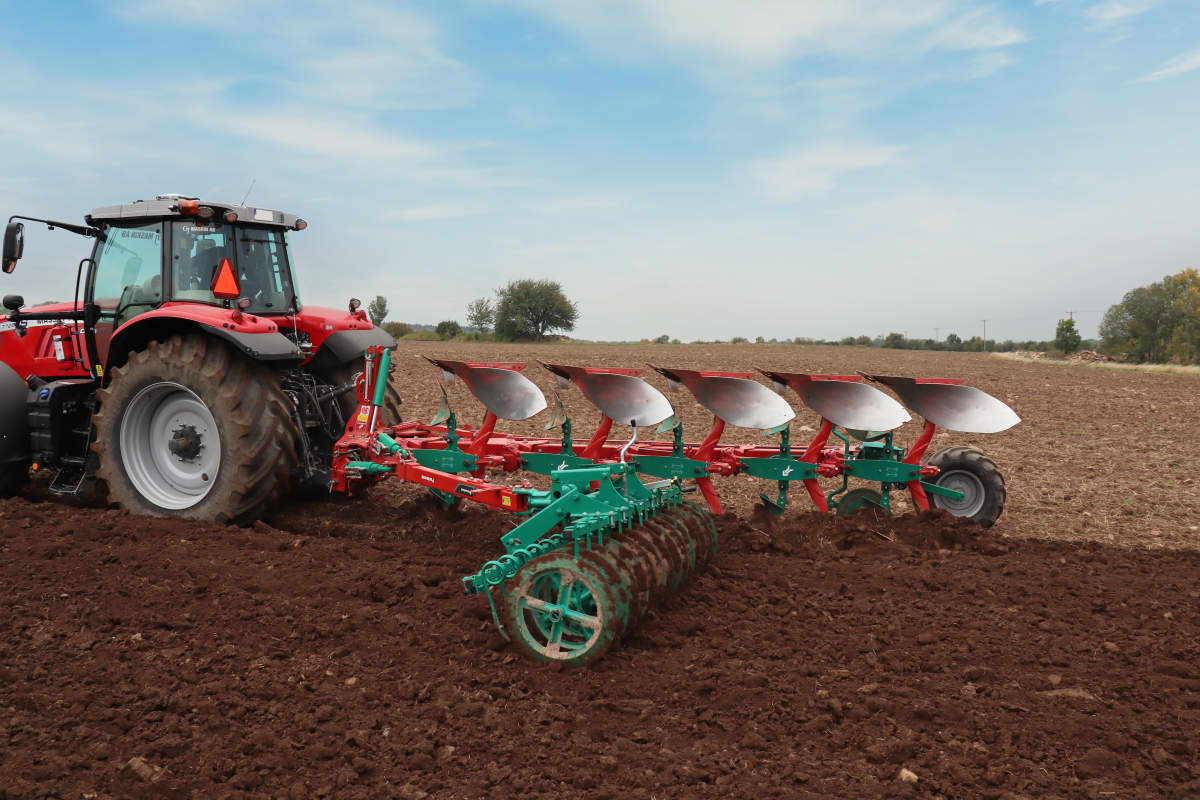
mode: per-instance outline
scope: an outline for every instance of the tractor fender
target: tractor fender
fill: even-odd
[[[4,465],[28,460],[30,456],[30,443],[28,429],[27,412],[28,386],[18,373],[7,364],[0,362],[0,464]]]
[[[396,340],[378,326],[369,329],[336,331],[328,335],[306,367],[315,370],[327,370],[354,361],[362,359],[366,348],[373,346],[383,346],[391,349],[396,347]]]
[[[304,354],[293,341],[281,333],[277,324],[269,319],[245,314],[238,319],[231,310],[193,304],[165,304],[122,325],[112,336],[105,361],[111,366],[123,363],[128,353],[141,348],[151,340],[164,338],[177,333],[196,332],[211,335],[231,345],[236,350],[255,360],[269,362],[275,366],[295,366],[303,360]]]

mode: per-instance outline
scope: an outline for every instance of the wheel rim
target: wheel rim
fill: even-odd
[[[524,639],[527,645],[547,658],[555,660],[566,660],[587,653],[600,637],[605,621],[585,576],[573,569],[557,566],[539,572],[514,590],[519,593],[517,624],[524,628]]]
[[[973,473],[962,470],[954,470],[943,473],[938,477],[937,485],[963,493],[963,499],[956,501],[940,496],[934,496],[934,505],[938,508],[945,510],[955,516],[964,517],[973,517],[980,512],[984,505],[986,494],[982,481]]]
[[[120,438],[121,456],[126,474],[137,491],[148,501],[164,509],[179,510],[190,508],[204,499],[211,490],[220,466],[221,442],[214,417],[204,402],[191,390],[177,383],[164,381],[145,387],[132,398],[121,420]]]

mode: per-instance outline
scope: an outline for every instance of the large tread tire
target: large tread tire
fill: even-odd
[[[150,516],[176,516],[190,519],[247,525],[258,519],[290,489],[292,472],[297,462],[298,433],[288,398],[282,391],[278,373],[239,354],[213,338],[200,335],[176,336],[161,342],[152,340],[144,350],[132,353],[124,366],[113,368],[108,385],[98,392],[99,407],[92,420],[95,437],[93,449],[98,459],[97,486],[114,503],[131,513]],[[127,404],[144,388],[160,381],[172,381],[190,389],[207,405],[215,420],[221,444],[221,463],[211,490],[196,505],[180,510],[168,510],[144,498],[128,477],[120,451],[120,429]]]
[[[402,421],[401,412],[401,396],[389,379],[385,391],[384,403],[382,407],[381,424],[386,427],[398,424]],[[331,384],[344,384],[350,382],[354,375],[362,369],[362,362],[351,362],[319,373],[319,377]],[[357,411],[358,405],[356,394],[352,391],[337,399],[344,420],[349,422]]]
[[[942,449],[928,460],[928,464],[939,468],[939,477],[933,482],[938,483],[950,472],[966,472],[978,481],[983,493],[983,501],[978,510],[969,515],[958,514],[962,516],[968,516],[983,528],[991,528],[1003,512],[1006,501],[1006,487],[1004,479],[995,462],[978,450],[961,446]],[[942,499],[936,496],[930,497],[932,507],[955,513]]]

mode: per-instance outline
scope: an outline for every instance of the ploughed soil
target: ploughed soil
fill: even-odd
[[[1008,401],[1026,421],[990,438],[941,433],[934,447],[973,443],[994,457],[1008,478],[1009,510],[989,532],[939,515],[839,521],[797,508],[772,526],[749,509],[763,482],[735,478],[717,482],[731,510],[721,521],[722,547],[713,564],[594,667],[559,672],[524,661],[495,633],[485,599],[463,595],[459,579],[499,553],[498,538],[514,520],[482,508],[443,512],[412,488],[382,484],[361,500],[296,501],[250,529],[131,517],[118,510],[49,502],[38,487],[0,506],[0,798],[298,798],[695,797],[1192,798],[1200,790],[1200,571],[1195,378],[1030,364],[978,356],[762,346],[478,348],[405,344],[397,376],[410,416],[433,414],[437,371],[409,357],[419,352],[473,360],[548,360],[633,367],[648,361],[726,370],[758,366],[817,371],[872,370],[962,378]],[[690,437],[701,438],[706,416],[677,397]],[[477,407],[458,384],[449,390],[462,419]],[[574,388],[563,399],[581,421],[590,413]],[[531,365],[529,375],[549,390],[543,371]],[[816,420],[800,407],[797,429]]]
[[[492,556],[508,520],[481,508],[447,513],[406,492],[377,491],[375,499],[301,504],[251,530],[127,516],[120,512],[12,500],[1,503],[0,798],[626,797],[1197,797],[1200,787],[1200,553],[1182,550],[1121,549],[1095,543],[1018,540],[944,518],[838,521],[814,513],[792,516],[777,528],[729,516],[722,519],[723,549],[713,566],[597,665],[584,671],[555,671],[522,660],[495,635],[484,600],[462,596],[458,578]]]

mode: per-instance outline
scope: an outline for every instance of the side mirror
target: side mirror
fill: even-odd
[[[23,296],[19,295],[5,295],[3,298],[3,307],[11,311],[18,311],[24,304]]]
[[[17,261],[21,258],[23,251],[24,227],[23,223],[17,222],[9,222],[6,226],[3,243],[3,252],[0,258],[0,265],[5,273],[13,273]]]

